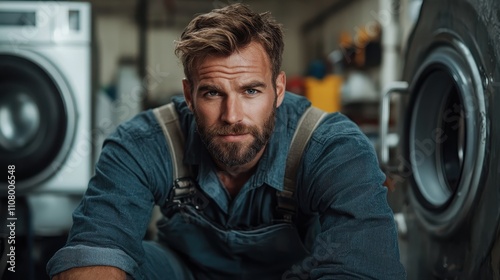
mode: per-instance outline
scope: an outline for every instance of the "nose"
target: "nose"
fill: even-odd
[[[228,124],[235,124],[241,122],[243,119],[243,105],[241,100],[236,96],[228,95],[224,100],[222,106],[222,112],[221,117],[222,121]]]

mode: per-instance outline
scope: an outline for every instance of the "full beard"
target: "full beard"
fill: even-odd
[[[257,126],[248,126],[243,124],[223,125],[215,125],[211,127],[204,126],[203,121],[194,109],[193,111],[196,121],[198,132],[202,140],[212,157],[217,161],[227,167],[233,167],[246,164],[253,160],[256,156],[265,146],[270,138],[275,126],[276,106],[273,106],[273,110],[265,121],[261,132]],[[231,134],[249,134],[253,136],[253,141],[250,143],[244,143],[217,141],[218,135],[228,135]]]

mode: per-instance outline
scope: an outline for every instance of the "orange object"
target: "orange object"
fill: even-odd
[[[287,79],[286,90],[294,93],[300,95],[305,95],[304,90],[304,78],[299,76],[297,76],[289,79]]]
[[[312,105],[321,109],[327,112],[336,112],[341,110],[341,87],[343,82],[343,78],[338,75],[326,75],[323,79],[319,80],[313,77],[306,77],[304,82],[305,90],[305,94],[307,98],[311,101]]]

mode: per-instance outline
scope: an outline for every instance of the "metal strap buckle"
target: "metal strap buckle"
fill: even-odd
[[[281,191],[277,191],[276,195],[277,201],[277,205],[275,209],[276,211],[276,217],[275,221],[284,221],[289,223],[293,222],[296,212],[296,202],[293,196],[293,192],[285,190]]]
[[[184,178],[179,178],[174,181],[174,184],[167,202],[170,206],[174,206],[181,207],[185,205],[190,205],[194,206],[198,210],[202,210],[206,208],[209,202],[208,200],[199,189],[199,187],[195,180],[190,177],[182,177]]]

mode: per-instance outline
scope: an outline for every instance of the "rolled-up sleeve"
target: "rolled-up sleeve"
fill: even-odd
[[[59,273],[74,267],[93,266],[112,266],[117,267],[125,271],[131,275],[137,275],[137,266],[135,261],[123,251],[119,249],[93,247],[82,245],[77,245],[73,246],[67,246],[57,252],[56,256],[50,260],[48,268],[50,276],[52,276]]]

